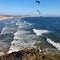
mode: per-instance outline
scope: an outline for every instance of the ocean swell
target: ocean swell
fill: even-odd
[[[1,34],[9,34],[14,32],[15,28],[7,26],[6,26],[2,29]]]

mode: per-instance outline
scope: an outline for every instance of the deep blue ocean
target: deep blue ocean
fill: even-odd
[[[50,41],[50,42],[51,45],[55,47],[59,50],[60,50],[60,17],[27,17],[25,18],[14,18],[1,21],[0,22],[0,50],[6,49],[10,49],[11,51],[8,52],[15,51],[17,51],[21,49],[29,47],[27,48],[30,48],[34,46],[34,44],[39,40],[36,40],[40,37],[38,36],[43,36],[47,39],[47,38],[51,39],[51,42],[50,39],[49,41],[48,40],[47,43],[49,43],[49,42]]]
[[[23,18],[23,21],[27,21],[32,24],[33,24],[33,28],[31,29],[36,28],[34,29],[47,30],[52,32],[48,34],[48,38],[49,37],[55,41],[58,42],[60,42],[60,17],[41,17],[43,18],[39,17],[34,17],[32,18]]]

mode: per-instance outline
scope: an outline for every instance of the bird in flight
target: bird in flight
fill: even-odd
[[[36,0],[36,2],[39,6],[40,2],[39,0]]]
[[[37,11],[40,15],[40,11],[38,10]]]

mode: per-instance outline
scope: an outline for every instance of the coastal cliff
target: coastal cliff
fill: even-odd
[[[35,48],[31,49],[25,49],[17,52],[13,52],[11,53],[0,57],[0,60],[58,60],[60,59],[56,59],[53,55],[42,52],[42,50],[40,53],[39,49],[33,49]]]

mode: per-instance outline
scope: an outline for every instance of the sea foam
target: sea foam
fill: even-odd
[[[34,33],[37,33],[35,34],[39,36],[45,33],[46,34],[50,32],[47,30],[43,30],[33,29]]]
[[[60,43],[57,43],[48,38],[47,39],[48,44],[49,43],[59,50],[60,50]]]
[[[12,52],[18,51],[25,48],[30,48],[34,47],[34,45],[36,42],[35,37],[36,39],[36,35],[34,34],[29,34],[32,32],[25,30],[27,27],[31,27],[30,26],[27,22],[20,22],[16,24],[18,27],[17,31],[14,33],[13,42],[12,40],[11,45],[8,52],[7,51],[8,54]],[[28,26],[26,25],[28,24]],[[24,29],[23,30],[23,28],[24,28]]]
[[[8,26],[6,26],[2,29],[1,34],[6,34],[13,33],[14,30],[15,29]]]

